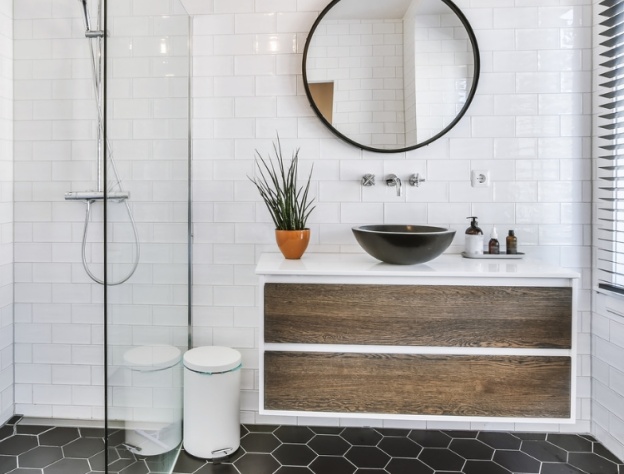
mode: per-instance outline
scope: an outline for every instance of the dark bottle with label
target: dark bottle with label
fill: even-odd
[[[514,230],[509,230],[508,236],[506,238],[506,254],[517,254],[517,238],[514,233]]]
[[[498,255],[500,252],[500,245],[498,239],[497,232],[495,227],[493,227],[491,233],[491,237],[488,244],[488,252],[489,254]]]
[[[471,255],[482,255],[483,253],[484,242],[482,230],[478,226],[477,217],[467,217],[472,220],[470,227],[466,230],[465,235],[465,253]]]

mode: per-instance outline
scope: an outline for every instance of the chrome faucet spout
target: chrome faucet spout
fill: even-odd
[[[401,196],[402,188],[402,183],[400,179],[395,174],[391,174],[386,177],[386,185],[392,187],[396,187],[397,189],[397,196]]]

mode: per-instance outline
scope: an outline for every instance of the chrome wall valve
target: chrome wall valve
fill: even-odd
[[[409,184],[412,186],[419,187],[419,185],[421,182],[425,182],[425,178],[420,177],[420,174],[416,173],[418,174],[413,174],[409,179]]]
[[[376,185],[375,184],[375,175],[373,174],[365,174],[362,178],[361,182],[362,186],[368,187]]]

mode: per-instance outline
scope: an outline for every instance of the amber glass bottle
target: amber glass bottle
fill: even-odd
[[[517,238],[514,233],[514,230],[509,230],[508,236],[506,238],[506,254],[517,254]]]

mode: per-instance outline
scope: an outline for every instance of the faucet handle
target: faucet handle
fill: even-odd
[[[362,186],[368,187],[376,185],[375,184],[375,175],[373,174],[365,174],[362,178],[361,182]]]
[[[425,178],[421,178],[419,173],[415,174],[413,174],[409,179],[409,184],[412,186],[419,187],[419,185],[421,182],[425,182]]]

